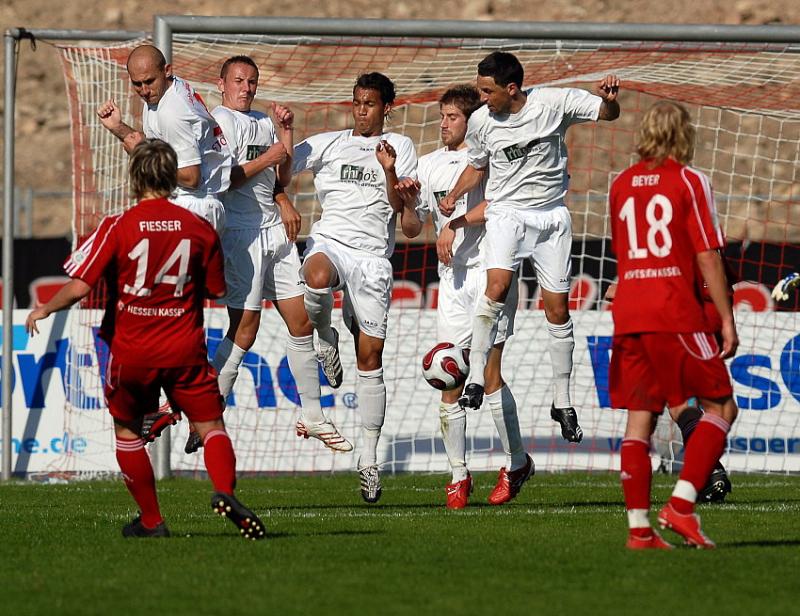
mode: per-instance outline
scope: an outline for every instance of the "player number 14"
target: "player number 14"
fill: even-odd
[[[183,290],[186,283],[191,278],[187,275],[191,243],[190,239],[182,239],[153,278],[153,286],[161,284],[170,284],[175,285],[174,297],[179,297],[183,295]],[[124,284],[124,292],[140,297],[149,296],[153,289],[144,286],[148,267],[149,247],[149,238],[142,238],[128,254],[129,259],[137,261],[136,277],[133,286]],[[168,271],[175,265],[178,261],[178,270],[176,275],[167,275]]]
[[[629,242],[628,258],[633,259],[645,259],[650,254],[657,257],[665,257],[670,253],[672,245],[672,239],[668,226],[672,219],[673,213],[672,203],[665,195],[655,194],[646,205],[645,216],[648,226],[646,237],[647,248],[640,247],[637,231],[635,202],[633,197],[629,197],[625,202],[619,213],[619,218],[626,223]]]

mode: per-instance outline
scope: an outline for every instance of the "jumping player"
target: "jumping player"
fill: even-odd
[[[613,250],[617,256],[619,282],[613,305],[614,334],[610,372],[611,405],[628,410],[627,426],[621,449],[621,477],[629,525],[628,549],[668,549],[672,547],[651,528],[649,518],[651,474],[650,441],[656,419],[665,406],[677,406],[696,395],[705,411],[686,446],[683,467],[670,499],[658,515],[660,526],[672,529],[697,548],[713,548],[715,544],[702,533],[699,517],[694,513],[695,503],[724,449],[727,434],[738,413],[724,359],[734,355],[738,342],[723,263],[719,253],[723,241],[708,177],[688,166],[693,154],[694,132],[687,110],[674,102],[659,102],[644,113],[636,146],[641,161],[621,173],[613,183],[609,195]],[[706,317],[697,292],[700,272],[721,321],[721,349]]]
[[[486,288],[476,307],[470,357],[471,371],[460,404],[466,408],[479,408],[485,392],[484,368],[492,343],[491,335],[505,307],[506,297],[523,259],[532,259],[541,293],[550,336],[549,351],[553,368],[554,398],[550,416],[560,424],[563,438],[571,442],[580,442],[584,436],[569,394],[574,344],[573,325],[568,308],[571,271],[571,218],[564,201],[568,186],[566,132],[571,125],[586,121],[615,120],[620,112],[617,100],[619,80],[611,74],[599,82],[598,97],[582,90],[567,88],[537,88],[523,92],[523,68],[515,56],[506,52],[493,52],[478,64],[477,86],[485,106],[471,115],[466,136],[469,162],[451,191],[441,202],[442,212],[449,215],[458,199],[481,182],[488,172],[486,197],[490,204],[486,211],[485,263],[487,270]]]
[[[212,362],[219,374],[220,389],[224,398],[232,389],[244,356],[254,343],[258,332],[263,299],[272,301],[288,328],[287,358],[301,401],[301,416],[296,425],[297,435],[317,438],[333,451],[351,451],[352,446],[322,412],[317,358],[313,344],[313,329],[305,310],[298,252],[294,243],[300,228],[300,216],[284,193],[274,200],[276,180],[285,186],[291,180],[291,157],[284,155],[293,149],[293,113],[284,106],[272,104],[277,128],[268,115],[251,109],[258,87],[259,71],[254,61],[246,56],[233,56],[222,64],[218,85],[223,103],[211,112],[221,127],[236,164],[232,173],[230,190],[223,196],[227,222],[222,237],[228,293],[223,301],[227,305],[230,322],[227,334],[218,347]],[[274,149],[278,152],[273,164],[265,167],[263,154]]]
[[[440,260],[437,317],[438,340],[451,342],[462,348],[470,348],[474,307],[484,291],[486,276],[483,266],[482,240],[485,207],[484,194],[485,184],[481,182],[459,200],[453,213],[447,217],[439,211],[438,201],[450,191],[468,163],[465,136],[469,118],[481,105],[479,93],[473,86],[457,86],[446,91],[439,100],[441,120],[441,137],[444,147],[420,158],[418,166],[418,176],[420,187],[420,219],[430,212],[438,235],[437,252]],[[501,375],[502,354],[505,342],[512,334],[517,301],[517,285],[514,279],[498,323],[496,333],[486,366],[486,398],[506,456],[506,463],[500,471],[497,483],[489,498],[491,504],[501,504],[515,497],[524,483],[534,473],[534,463],[523,447],[514,396]],[[466,411],[457,403],[463,388],[443,392],[439,408],[440,422],[445,448],[452,469],[452,482],[446,486],[447,507],[453,509],[466,507],[472,488],[472,479],[466,465]]]
[[[157,405],[161,388],[171,403],[184,410],[205,443],[204,461],[215,491],[212,497],[212,509],[234,522],[246,538],[263,539],[266,531],[258,517],[235,499],[235,454],[222,420],[222,402],[213,368],[208,364],[203,325],[203,301],[206,296],[218,298],[225,294],[222,253],[217,233],[205,220],[167,200],[177,184],[177,157],[170,145],[158,140],[144,140],[132,150],[130,162],[130,187],[139,203],[122,214],[105,217],[80,258],[73,259],[72,279],[45,305],[32,311],[25,322],[28,333],[38,333],[36,322],[83,299],[103,277],[115,282],[114,332],[105,331],[111,342],[105,385],[106,402],[115,424],[116,456],[127,487],[139,507],[140,514],[123,528],[124,537],[165,537],[170,535],[159,508],[152,466],[140,434],[143,415]]]
[[[339,334],[330,324],[334,290],[344,289],[344,319],[354,338],[357,367],[356,391],[362,424],[362,448],[357,465],[363,500],[376,503],[382,491],[377,458],[377,446],[385,416],[386,398],[382,359],[393,279],[389,256],[393,253],[396,218],[399,213],[403,233],[409,237],[417,236],[423,227],[415,211],[416,200],[402,197],[397,186],[400,177],[416,177],[417,158],[413,144],[408,137],[384,131],[384,123],[395,101],[395,87],[389,78],[379,73],[366,73],[358,78],[353,90],[352,114],[355,125],[353,129],[324,133],[310,137],[294,147],[294,173],[311,170],[322,211],[321,218],[312,227],[304,256],[305,304],[308,315],[318,335],[322,365],[329,382],[336,388],[341,382],[343,373],[338,348]]]

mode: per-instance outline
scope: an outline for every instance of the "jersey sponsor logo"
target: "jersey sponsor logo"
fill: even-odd
[[[437,206],[441,204],[442,199],[444,199],[448,193],[448,191],[434,191],[433,194],[434,198],[436,202]]]
[[[502,151],[506,157],[507,161],[510,162],[523,158],[535,147],[541,143],[541,139],[534,139],[525,144],[516,144],[503,148]]]
[[[266,151],[268,147],[261,145],[248,145],[246,152],[246,160],[250,161],[255,159]]]
[[[376,185],[379,177],[378,170],[374,168],[368,168],[357,165],[342,164],[340,174],[340,181],[350,183],[355,183],[361,185]]]

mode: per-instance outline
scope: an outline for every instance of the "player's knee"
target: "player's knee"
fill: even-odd
[[[545,315],[548,322],[555,325],[561,325],[565,324],[569,321],[570,317],[568,306],[565,302],[563,305],[559,303],[560,304],[549,306],[545,305]]]
[[[494,281],[488,281],[485,294],[491,300],[499,302],[504,302],[509,290],[509,286],[503,281],[492,280]]]
[[[357,366],[358,370],[363,372],[379,370],[382,366],[382,355],[380,352],[373,351],[365,353],[360,353],[357,359]]]

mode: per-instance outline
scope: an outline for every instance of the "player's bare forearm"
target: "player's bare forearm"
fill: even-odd
[[[278,180],[282,185],[286,186],[291,182],[292,176],[292,157],[294,145],[293,144],[293,128],[282,128],[278,130],[279,137],[279,141],[284,147],[286,151],[286,156],[283,162],[278,165],[276,172]]]
[[[279,142],[274,144],[263,153],[251,160],[241,165],[234,165],[231,169],[230,181],[232,190],[238,188],[246,182],[264,170],[271,167],[277,167],[280,184],[287,185],[280,177],[280,166],[288,160],[289,170],[288,175],[291,179],[291,159],[288,155],[286,147],[283,143]]]
[[[387,197],[390,205],[395,213],[402,213],[404,206],[404,201],[400,192],[396,187],[399,181],[394,167],[390,167],[389,169],[384,169],[386,183]]]
[[[31,334],[39,332],[36,326],[36,321],[46,318],[53,313],[68,308],[87,296],[91,292],[91,287],[82,280],[76,278],[64,285],[46,304],[31,311],[26,320],[26,330]]]
[[[419,218],[413,203],[406,202],[403,207],[400,215],[401,217],[401,228],[405,236],[412,240],[422,232],[423,224]]]
[[[190,166],[179,168],[177,174],[177,181],[178,185],[189,190],[193,190],[199,187],[201,182],[201,170],[200,165],[190,165]]]
[[[723,350],[722,357],[731,357],[738,346],[738,338],[728,291],[728,284],[721,256],[715,249],[698,253],[696,257],[698,267],[706,283],[709,294],[722,320]]]
[[[451,191],[445,198],[455,202],[465,194],[477,186],[482,180],[486,169],[478,169],[470,165],[467,165]]]
[[[449,222],[449,227],[453,230],[466,227],[471,227],[480,226],[484,224],[486,220],[485,216],[485,212],[488,202],[485,200],[479,204],[465,213],[465,214],[454,219]]]

